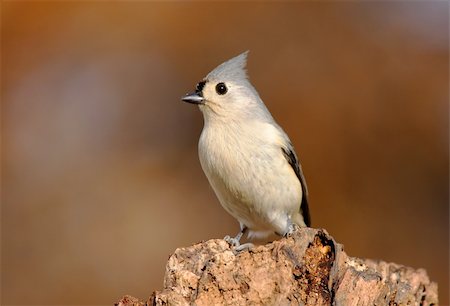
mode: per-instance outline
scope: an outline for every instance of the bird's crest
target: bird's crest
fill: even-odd
[[[249,51],[245,51],[239,55],[221,64],[208,74],[206,77],[207,80],[226,81],[232,81],[247,80],[246,66],[247,60],[247,56]]]

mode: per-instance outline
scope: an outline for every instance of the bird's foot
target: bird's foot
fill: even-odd
[[[240,244],[240,245],[233,248],[232,249],[234,254],[236,255],[241,252],[247,250],[249,250],[254,247],[254,244],[252,243],[243,243],[245,244]]]
[[[228,244],[230,244],[231,247],[238,247],[240,246],[240,242],[238,238],[236,237],[231,237],[228,235],[223,238]]]
[[[224,236],[224,240],[230,245],[233,252],[236,255],[241,252],[245,250],[248,250],[254,247],[254,244],[250,243],[248,243],[240,244],[240,240],[235,237],[226,236],[225,238]]]
[[[293,223],[292,223],[290,224],[289,225],[288,230],[285,234],[284,237],[288,238],[292,236],[292,234],[298,230],[299,230],[299,226],[297,224]]]
[[[242,251],[247,250],[255,246],[251,243],[248,243],[240,244],[240,240],[244,233],[248,230],[247,227],[243,227],[239,233],[234,238],[229,236],[228,235],[224,237],[224,239],[231,247],[235,255],[241,252]]]

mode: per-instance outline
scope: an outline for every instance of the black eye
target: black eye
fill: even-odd
[[[227,92],[227,88],[225,84],[223,83],[218,83],[216,86],[216,91],[219,95],[223,95]]]

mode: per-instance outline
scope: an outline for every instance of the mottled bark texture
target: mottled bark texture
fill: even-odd
[[[235,255],[225,241],[219,239],[211,240],[188,247],[177,249],[169,259],[167,264],[163,290],[154,292],[147,302],[142,302],[127,295],[117,305],[282,305],[438,305],[437,284],[430,281],[425,270],[411,268],[392,263],[354,258],[347,256],[343,249],[324,229],[301,228],[290,236]]]

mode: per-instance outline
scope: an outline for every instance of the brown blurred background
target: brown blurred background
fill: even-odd
[[[425,269],[439,285],[441,304],[448,304],[449,181],[448,174],[449,32],[448,1],[402,2],[241,3],[173,2],[45,2],[9,1],[1,3],[2,37],[2,189],[1,250],[2,304],[110,304],[126,293],[145,299],[154,290],[162,288],[165,261],[176,248],[238,232],[238,224],[221,208],[200,167],[197,155],[197,144],[203,121],[198,108],[181,102],[180,98],[218,64],[246,50],[250,49],[248,69],[251,80],[276,119],[289,135],[301,159],[309,187],[313,226],[326,228],[354,256],[381,259]]]

